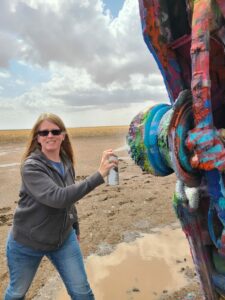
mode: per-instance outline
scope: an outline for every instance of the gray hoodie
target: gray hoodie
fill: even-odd
[[[63,158],[65,173],[63,177],[59,173],[52,165],[41,151],[37,150],[31,154],[25,162],[21,172],[22,176],[22,184],[19,196],[18,206],[15,212],[12,231],[15,240],[25,245],[33,248],[39,250],[47,251],[56,249],[61,246],[77,221],[77,214],[74,203],[83,197],[96,187],[105,181],[98,171],[79,183],[74,183],[74,169],[69,159]]]

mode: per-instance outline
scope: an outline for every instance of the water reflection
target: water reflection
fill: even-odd
[[[89,280],[97,300],[113,300],[117,299],[124,300],[151,300],[158,299],[160,294],[165,293],[169,293],[179,289],[188,283],[183,271],[188,267],[194,268],[192,262],[188,245],[185,237],[180,228],[175,228],[167,227],[161,230],[158,230],[154,233],[146,235],[129,244],[125,243],[119,244],[114,252],[106,256],[102,256],[92,255],[87,258],[86,263],[86,268]],[[58,300],[65,300],[69,299],[64,290],[60,292]]]

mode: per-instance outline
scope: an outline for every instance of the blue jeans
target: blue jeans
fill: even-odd
[[[94,296],[88,282],[84,266],[83,259],[78,241],[74,230],[72,230],[67,239],[59,249],[52,251],[40,251],[23,245],[15,241],[11,233],[9,235],[7,243],[7,255],[10,279],[10,283],[5,294],[5,300],[21,300],[25,298],[25,295],[31,284],[42,258],[45,256],[49,258],[58,271],[66,287],[69,294],[73,300],[94,300]]]

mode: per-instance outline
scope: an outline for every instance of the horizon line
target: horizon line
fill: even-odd
[[[66,127],[66,129],[74,129],[78,128],[76,129],[85,128],[89,128],[104,127],[129,127],[129,125],[128,124],[124,125],[126,124],[121,125],[123,124],[119,125],[118,124],[116,125],[99,125],[87,126],[71,127]],[[2,129],[0,127],[0,131],[15,131],[19,130],[17,131],[22,130],[30,130],[33,128],[22,128]]]

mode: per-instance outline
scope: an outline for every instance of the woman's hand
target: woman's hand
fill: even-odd
[[[117,166],[118,164],[118,162],[116,161],[109,161],[109,157],[112,156],[116,156],[113,152],[112,148],[107,150],[106,149],[103,153],[100,165],[98,170],[102,176],[103,178],[108,175],[110,169]]]

